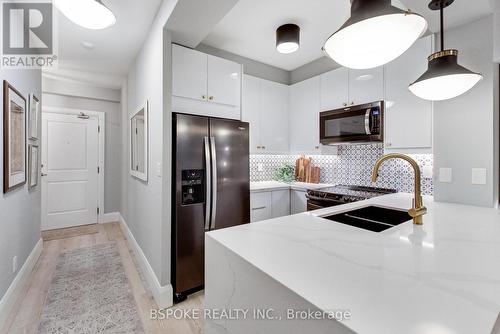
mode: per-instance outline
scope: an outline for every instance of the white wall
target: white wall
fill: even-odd
[[[493,41],[492,16],[448,31],[445,36],[446,48],[455,48],[459,50],[459,63],[468,68],[484,74],[484,80],[467,93],[455,99],[435,103],[434,116],[434,149],[436,176],[435,189],[435,197],[437,201],[461,203],[489,207],[494,206],[497,190],[497,181],[498,165],[495,159],[497,155],[495,151],[498,133],[496,100],[498,96],[498,65],[493,63],[492,57],[493,51]],[[487,185],[471,185],[471,179],[472,168],[487,168]],[[453,168],[453,181],[449,183],[439,183],[439,169],[444,167]]]
[[[144,43],[129,72],[125,87],[127,102],[127,110],[122,116],[122,124],[128,124],[130,115],[145,101],[149,101],[149,181],[145,182],[131,176],[128,170],[123,173],[122,190],[124,194],[122,197],[121,212],[128,226],[147,259],[162,286],[170,285],[170,217],[166,215],[165,206],[170,206],[170,167],[168,163],[163,163],[170,161],[165,145],[172,134],[168,132],[170,120],[170,109],[164,110],[170,104],[166,102],[166,79],[164,63],[170,61],[170,53],[166,54],[164,47],[165,32],[164,27],[177,2],[176,0],[164,0],[157,16]],[[128,126],[124,126],[122,132],[123,151],[122,156],[122,164],[128,166],[129,139]],[[161,176],[156,172],[160,166]]]
[[[14,256],[18,256],[18,270],[20,269],[35,246],[40,238],[41,196],[40,185],[29,192],[26,184],[23,187],[13,190],[9,193],[0,195],[0,299],[2,298],[17,274],[12,272],[12,260]],[[1,81],[6,80],[23,94],[28,101],[28,94],[33,93],[39,98],[42,98],[41,93],[41,71],[37,70],[0,70],[0,77]],[[0,138],[3,138],[3,115],[0,119]],[[3,161],[3,144],[0,144],[0,157]],[[3,106],[3,92],[0,96],[0,106]],[[0,189],[3,189],[3,177],[0,177]],[[0,163],[0,167],[1,175],[3,175],[3,163]],[[0,83],[3,91],[3,82]],[[38,133],[40,138],[41,132]]]
[[[55,107],[86,110],[93,111],[100,111],[106,113],[105,136],[105,160],[104,173],[105,177],[104,194],[104,213],[120,212],[121,182],[121,169],[124,168],[121,163],[122,145],[121,129],[122,115],[120,100],[120,90],[116,89],[109,89],[96,87],[83,84],[72,84],[67,82],[44,78],[43,81],[43,107]]]

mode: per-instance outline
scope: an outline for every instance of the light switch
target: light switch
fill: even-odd
[[[487,183],[487,169],[483,168],[472,168],[472,184],[477,185],[486,185]]]
[[[440,168],[439,171],[439,182],[446,183],[451,183],[452,181],[452,169],[450,168]]]
[[[258,172],[262,172],[264,171],[264,167],[263,163],[259,163],[258,162],[257,167]]]
[[[430,166],[424,166],[423,169],[423,177],[429,179],[433,178],[433,168]]]
[[[162,166],[161,162],[158,162],[157,165],[156,172],[158,177],[161,177],[162,175]]]

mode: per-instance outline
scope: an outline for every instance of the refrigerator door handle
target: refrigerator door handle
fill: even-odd
[[[206,173],[205,177],[206,191],[205,202],[206,206],[205,211],[205,229],[207,232],[210,228],[211,210],[211,174],[212,176],[211,167],[211,163],[210,142],[209,137],[205,137],[204,140],[205,155],[206,167],[205,171]]]
[[[217,211],[217,180],[218,182],[217,175],[217,169],[216,146],[215,139],[216,138],[212,137],[210,139],[211,147],[212,179],[212,200],[211,221],[210,228],[211,230],[215,228],[215,224]]]

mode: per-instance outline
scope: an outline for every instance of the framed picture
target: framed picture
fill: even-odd
[[[29,109],[28,126],[28,130],[29,138],[33,140],[37,140],[38,138],[38,123],[40,107],[40,102],[38,98],[33,94],[31,94],[29,100]]]
[[[3,178],[4,176],[3,188],[4,194],[26,183],[26,100],[19,91],[4,80],[3,86],[4,86],[3,96],[4,100],[3,113],[3,124],[4,128],[3,135],[3,150],[4,154],[3,161]]]
[[[28,185],[29,189],[31,189],[37,186],[39,181],[39,165],[40,167],[39,160],[39,147],[36,145],[29,145],[28,150]]]

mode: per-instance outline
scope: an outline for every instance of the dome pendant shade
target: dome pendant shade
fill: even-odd
[[[116,22],[116,18],[113,12],[102,3],[102,0],[55,0],[54,3],[57,8],[70,20],[76,24],[87,29],[98,30],[107,28],[113,26]]]
[[[441,101],[451,99],[460,96],[474,87],[477,83],[484,78],[481,74],[473,72],[458,64],[458,51],[453,49],[444,50],[444,9],[452,4],[455,0],[432,0],[429,5],[429,10],[440,10],[440,19],[441,51],[435,53],[428,57],[428,68],[426,72],[412,84],[409,86],[409,90],[417,96],[423,99],[433,101]]]
[[[295,52],[299,49],[300,45],[300,27],[294,24],[286,24],[279,27],[276,32],[276,48],[279,53],[287,54]]]
[[[417,96],[423,99],[433,101],[441,101],[457,97],[463,94],[475,86],[483,77],[481,74],[475,73],[459,65],[457,61],[458,55],[458,50],[445,50],[436,53],[430,56],[428,70],[419,78],[415,82],[409,86],[410,91]]]
[[[381,66],[397,58],[410,48],[414,43],[427,29],[427,22],[422,16],[393,7],[390,0],[351,0],[351,16],[340,29],[327,39],[323,49],[330,57],[342,66],[354,69],[367,69]]]

